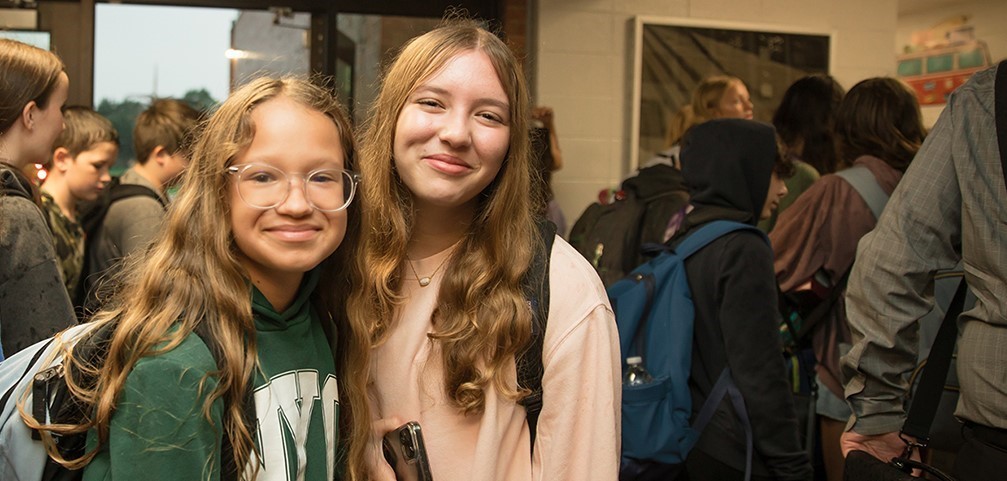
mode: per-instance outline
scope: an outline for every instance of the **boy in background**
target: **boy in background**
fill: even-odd
[[[138,185],[150,190],[149,195],[132,195],[113,202],[88,244],[89,270],[85,279],[87,298],[85,304],[89,309],[97,306],[95,294],[98,282],[107,271],[121,259],[134,252],[146,248],[160,227],[168,200],[166,190],[178,182],[188,162],[185,144],[199,123],[201,116],[200,112],[181,101],[172,99],[155,100],[138,118],[134,130],[136,161],[111,187],[110,194],[114,196],[115,190],[121,186]]]
[[[78,203],[95,201],[110,181],[109,169],[117,157],[119,145],[118,133],[109,120],[87,107],[74,106],[65,108],[64,117],[65,128],[55,142],[51,160],[47,166],[48,174],[41,188],[41,197],[48,224],[52,234],[59,268],[69,295],[74,299],[83,269],[85,252],[85,233],[78,220]]]
[[[798,421],[783,359],[773,253],[764,236],[744,229],[719,237],[684,261],[695,308],[694,333],[690,384],[694,417],[711,394],[718,378],[727,366],[744,400],[753,438],[752,481],[783,481],[812,479],[811,462],[799,439]],[[691,209],[669,245],[678,246],[683,239],[711,221],[728,220],[754,225],[769,217],[787,191],[784,180],[792,174],[793,164],[779,153],[774,127],[749,120],[727,118],[708,121],[690,128],[681,143],[682,174],[690,189]],[[746,479],[746,438],[730,402],[724,398],[685,463],[689,479],[728,481]]]

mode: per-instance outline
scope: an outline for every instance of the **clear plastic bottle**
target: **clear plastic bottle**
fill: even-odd
[[[642,361],[642,357],[638,356],[627,357],[626,361],[628,368],[624,377],[624,386],[637,386],[647,384],[652,382],[652,377],[643,366]]]

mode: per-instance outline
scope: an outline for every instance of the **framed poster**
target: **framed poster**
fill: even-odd
[[[756,120],[769,122],[786,89],[796,80],[809,74],[830,72],[832,34],[795,27],[719,22],[680,18],[650,17],[636,17],[634,27],[633,92],[630,134],[630,165],[633,170],[667,147],[666,139],[670,118],[682,107],[690,103],[693,91],[703,78],[714,75],[732,75],[744,81],[750,93]]]

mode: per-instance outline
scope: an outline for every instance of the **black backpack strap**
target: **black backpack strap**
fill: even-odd
[[[1007,184],[1007,59],[999,63],[996,71],[995,86],[994,90],[995,94],[995,119],[997,136],[1002,167],[1002,172]]]
[[[128,197],[143,196],[151,197],[158,201],[162,207],[166,208],[167,204],[157,192],[150,188],[139,184],[123,184],[119,183],[110,192],[110,198],[109,205],[117,201]]]
[[[917,438],[923,447],[929,443],[929,433],[938,407],[957,339],[957,320],[963,309],[968,287],[963,277],[948,308],[933,344],[906,419],[901,432]]]
[[[549,280],[550,256],[556,233],[556,227],[552,222],[545,220],[538,220],[537,225],[540,240],[536,242],[532,263],[523,281],[525,293],[533,311],[532,338],[527,348],[517,357],[517,374],[519,386],[531,390],[531,394],[518,401],[526,409],[526,419],[529,427],[532,450],[534,447],[538,417],[543,406],[542,379],[544,372],[542,361],[544,339],[548,316],[550,295]]]

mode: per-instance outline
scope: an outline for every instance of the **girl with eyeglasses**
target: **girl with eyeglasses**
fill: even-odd
[[[361,193],[366,206],[358,265],[367,274],[354,291],[348,305],[352,337],[346,381],[352,420],[348,470],[353,479],[395,480],[395,475],[382,457],[381,436],[407,421],[420,422],[433,480],[612,480],[618,477],[619,453],[620,367],[616,328],[604,288],[590,265],[562,239],[556,238],[550,254],[548,319],[542,346],[532,346],[533,311],[521,285],[541,241],[532,212],[528,126],[532,116],[520,62],[500,39],[471,21],[454,20],[407,43],[387,72],[361,140]],[[541,349],[543,404],[533,442],[524,407],[519,402],[530,392],[518,383],[516,358],[529,349]]]
[[[353,203],[356,178],[351,172],[354,147],[349,119],[329,89],[299,78],[259,78],[236,90],[212,115],[196,143],[181,189],[169,210],[164,228],[147,252],[129,258],[119,293],[94,317],[96,323],[114,326],[108,357],[99,367],[69,353],[69,372],[97,371],[97,384],[78,393],[93,409],[86,455],[64,465],[84,468],[84,480],[333,479],[336,473],[340,407],[336,383],[338,367],[346,364],[335,336],[349,282],[347,257],[358,231],[359,216]],[[42,426],[54,435],[78,427]]]

